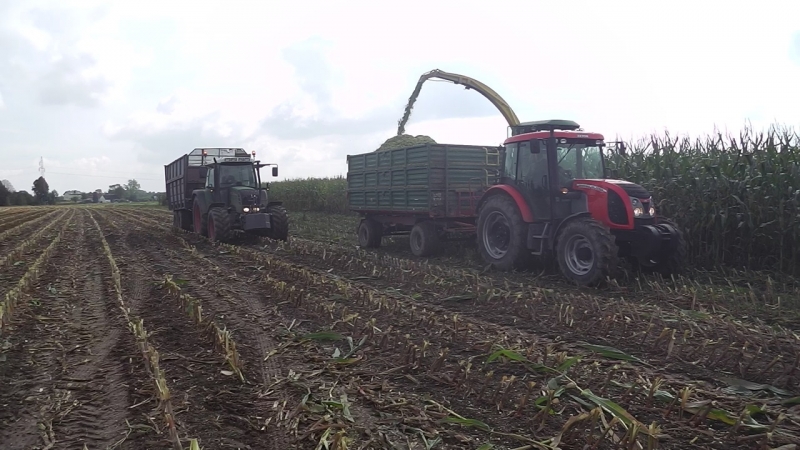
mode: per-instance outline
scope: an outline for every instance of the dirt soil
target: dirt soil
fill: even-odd
[[[505,277],[415,261],[306,239],[233,246],[213,244],[201,236],[172,229],[169,216],[160,211],[122,207],[72,207],[58,210],[58,222],[20,252],[19,264],[0,279],[0,295],[11,290],[56,237],[61,236],[15,307],[0,337],[0,440],[5,448],[178,448],[166,425],[173,423],[182,448],[195,438],[202,448],[303,449],[455,449],[650,448],[656,440],[659,448],[772,448],[800,441],[798,338],[754,319],[728,316],[703,307],[703,300],[655,292],[652,297],[598,295],[569,287],[550,289],[510,282]],[[140,342],[125,318],[141,319],[169,392],[169,402],[160,402]],[[16,249],[25,241],[11,236],[3,248]],[[120,282],[124,312],[116,296],[115,279]],[[1,226],[18,216],[0,215]],[[110,260],[120,269],[117,279]]]

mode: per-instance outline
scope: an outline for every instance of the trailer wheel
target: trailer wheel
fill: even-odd
[[[208,222],[208,238],[213,242],[226,242],[230,239],[231,233],[231,225],[230,214],[222,208],[218,207],[215,207],[210,209],[209,216],[210,220]]]
[[[683,233],[678,225],[670,220],[661,218],[656,226],[672,233],[672,238],[668,244],[662,246],[653,257],[646,260],[637,260],[639,269],[645,273],[658,273],[666,277],[673,275],[677,275],[682,274],[688,250],[687,245]]]
[[[267,211],[271,216],[271,229],[269,230],[268,237],[276,240],[287,241],[289,232],[289,219],[287,211],[283,206],[277,205],[272,205],[267,207]]]
[[[484,261],[491,263],[495,268],[505,271],[524,267],[530,261],[531,256],[526,244],[526,226],[514,201],[509,197],[502,195],[496,195],[489,198],[479,212],[477,231],[478,249]]]
[[[420,257],[429,256],[439,252],[441,248],[441,243],[438,232],[434,223],[429,221],[416,223],[412,229],[410,235],[410,246],[413,254]]]
[[[194,232],[203,236],[208,236],[208,218],[203,216],[199,204],[195,200],[193,207],[193,226]]]
[[[360,246],[364,248],[378,248],[381,243],[382,225],[378,222],[372,219],[366,218],[361,221],[358,230],[358,241]]]
[[[595,286],[604,280],[606,276],[613,276],[617,268],[618,262],[618,249],[615,242],[615,238],[606,227],[594,219],[587,217],[580,217],[564,225],[559,235],[556,244],[558,263],[563,276],[581,286]]]

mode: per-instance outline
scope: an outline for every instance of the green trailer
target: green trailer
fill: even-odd
[[[441,242],[457,235],[474,234],[476,229],[477,203],[487,189],[499,182],[503,147],[436,144],[426,144],[391,150],[382,150],[356,155],[348,155],[347,192],[349,209],[363,216],[358,228],[359,244],[363,247],[379,248],[383,235],[410,235],[411,252],[419,256],[431,255],[439,250]]]

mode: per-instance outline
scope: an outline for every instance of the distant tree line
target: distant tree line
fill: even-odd
[[[0,183],[0,206],[19,206],[34,205],[55,204],[59,195],[57,191],[50,191],[47,182],[42,176],[33,181],[32,194],[24,190],[20,191],[16,191],[7,179]]]

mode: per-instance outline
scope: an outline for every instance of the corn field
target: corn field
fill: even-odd
[[[763,132],[756,132],[749,128],[744,129],[739,136],[726,136],[719,133],[698,138],[672,136],[668,133],[650,136],[628,144],[628,153],[624,156],[612,151],[606,153],[606,165],[619,177],[642,185],[650,190],[657,202],[659,214],[672,218],[684,229],[689,246],[689,263],[697,267],[712,268],[722,265],[739,269],[762,270],[775,270],[794,275],[800,274],[800,157],[800,138],[794,129],[773,127]],[[272,184],[273,193],[285,202],[289,211],[312,211],[336,214],[347,214],[346,195],[346,178],[336,178],[292,180]]]

